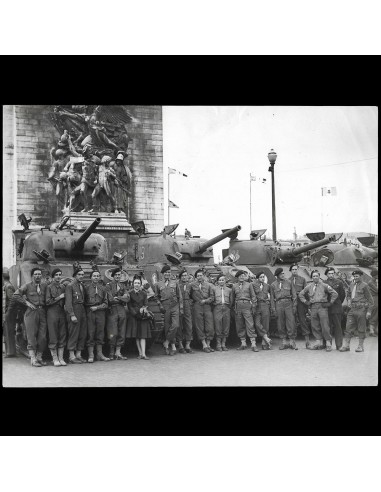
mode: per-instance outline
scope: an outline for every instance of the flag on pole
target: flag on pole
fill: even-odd
[[[322,196],[333,195],[337,195],[337,192],[336,187],[322,187]]]
[[[176,169],[168,167],[168,173],[171,174],[179,174],[185,177],[189,177],[187,175],[181,172],[176,170]]]
[[[168,200],[168,206],[171,208],[179,208],[175,203],[170,200]]]
[[[266,178],[263,178],[255,176],[250,173],[250,180],[253,181],[257,181],[262,183],[266,183]]]

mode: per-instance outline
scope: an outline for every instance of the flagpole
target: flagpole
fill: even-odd
[[[252,228],[252,208],[251,191],[251,172],[250,174],[250,229],[249,234],[251,234]]]
[[[322,232],[324,232],[323,221],[323,216],[324,218],[323,213],[323,188],[321,188],[321,226]]]

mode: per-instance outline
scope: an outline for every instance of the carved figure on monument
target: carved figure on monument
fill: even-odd
[[[69,161],[70,157],[66,151],[59,148],[56,151],[53,147],[50,152],[51,156],[52,167],[50,172],[48,178],[57,197],[57,198],[62,206],[65,207],[67,202],[67,185],[66,174],[64,170],[66,166]]]
[[[117,213],[125,213],[127,217],[129,217],[128,198],[131,194],[132,174],[126,162],[127,158],[127,154],[123,152],[118,152],[115,161],[111,164],[111,168],[115,171],[115,191],[116,209]]]
[[[82,176],[80,188],[80,194],[85,207],[81,212],[93,211],[92,198],[92,193],[98,182],[98,171],[97,167],[101,161],[97,156],[94,155],[89,158],[85,160],[82,166]]]
[[[93,211],[108,211],[115,212],[116,204],[114,197],[115,189],[114,180],[115,182],[116,175],[115,171],[110,166],[111,160],[111,156],[103,156],[98,167],[98,182],[92,194],[93,204]],[[109,206],[112,210],[107,210]]]
[[[69,161],[64,169],[65,177],[67,181],[68,188],[69,202],[69,209],[72,211],[78,210],[81,203],[80,191],[80,187],[83,173],[82,169],[82,165],[85,160],[83,156],[79,157],[71,156]]]

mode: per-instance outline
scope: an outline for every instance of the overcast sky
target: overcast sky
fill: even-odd
[[[267,180],[265,184],[252,181],[252,229],[267,228],[268,237],[272,235],[271,210],[271,176],[267,155],[272,147],[278,154],[275,169],[277,239],[291,239],[295,227],[298,235],[321,230],[328,232],[344,232],[357,231],[378,233],[377,214],[378,192],[378,107],[270,106],[163,106],[164,186],[167,193],[167,168],[171,167],[181,171],[189,176],[170,175],[170,198],[180,209],[170,208],[170,223],[179,223],[178,233],[183,235],[185,226],[195,235],[210,238],[220,233],[222,229],[241,225],[239,239],[248,239],[250,230],[250,173]],[[321,187],[336,187],[337,196],[321,196]],[[228,243],[226,240],[215,246],[215,258]],[[165,223],[167,223],[167,194],[165,195]]]

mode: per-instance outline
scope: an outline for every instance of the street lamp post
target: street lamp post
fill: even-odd
[[[272,230],[273,240],[275,241],[277,240],[276,233],[276,219],[275,198],[275,183],[274,168],[275,162],[277,158],[277,155],[273,148],[268,154],[268,158],[270,163],[270,166],[268,170],[272,175]]]

